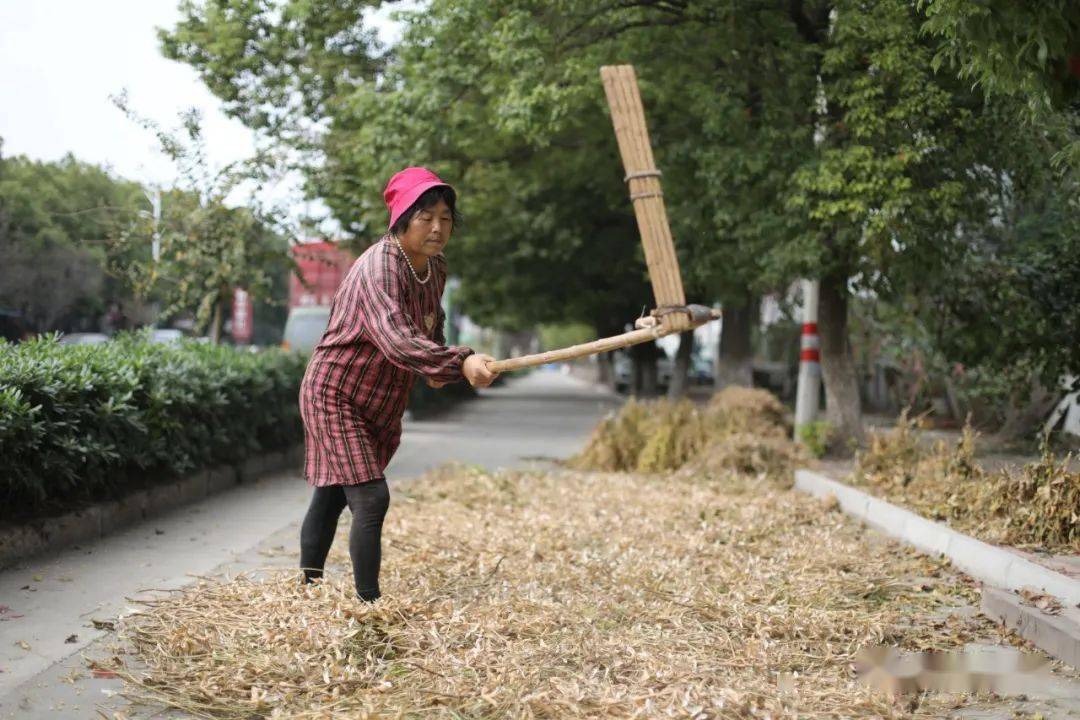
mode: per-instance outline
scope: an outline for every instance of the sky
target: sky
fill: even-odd
[[[170,161],[156,149],[154,137],[124,116],[108,97],[126,90],[131,107],[139,114],[170,128],[177,126],[179,112],[194,106],[202,111],[210,161],[219,167],[250,154],[255,149],[251,132],[221,112],[221,103],[204,87],[191,67],[162,58],[157,46],[155,27],[171,27],[179,19],[178,0],[0,0],[0,134],[3,156],[24,155],[40,160],[56,160],[70,152],[78,159],[105,166],[118,175],[141,182],[170,185],[176,174]],[[396,38],[396,25],[382,12],[371,19],[385,42]]]

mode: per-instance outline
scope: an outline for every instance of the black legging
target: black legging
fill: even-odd
[[[306,582],[322,577],[324,565],[336,532],[337,524],[341,513],[347,504],[352,514],[349,542],[356,591],[361,600],[374,601],[381,595],[378,580],[381,558],[381,530],[390,499],[388,487],[384,478],[356,485],[316,487],[301,528],[301,557],[300,564]]]

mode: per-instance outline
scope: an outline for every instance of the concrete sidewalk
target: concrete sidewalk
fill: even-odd
[[[243,486],[89,544],[0,572],[0,621],[0,718],[100,718],[96,707],[119,709],[124,703],[109,696],[120,688],[117,680],[91,676],[81,655],[99,656],[112,636],[109,623],[129,606],[128,599],[147,589],[175,589],[191,582],[193,575],[210,575],[274,564],[290,565],[297,550],[299,524],[307,505],[309,490],[297,472],[286,472]],[[581,448],[595,423],[622,400],[597,387],[558,373],[539,371],[523,377],[511,377],[504,387],[482,391],[480,398],[430,420],[407,422],[402,446],[387,472],[391,486],[447,462],[456,461],[493,468],[545,466],[550,459],[567,457]],[[284,549],[271,559],[267,551],[272,548]]]

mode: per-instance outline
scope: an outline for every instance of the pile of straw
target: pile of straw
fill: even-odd
[[[343,523],[325,583],[301,588],[296,572],[278,571],[197,585],[150,603],[118,628],[134,654],[119,668],[131,695],[206,718],[411,717],[415,718],[848,717],[940,716],[963,697],[915,696],[901,705],[866,688],[852,673],[852,663],[862,647],[884,642],[908,649],[957,648],[970,641],[1002,641],[986,620],[950,613],[950,608],[975,602],[973,589],[939,562],[873,538],[825,503],[762,482],[755,492],[734,496],[734,485],[669,476],[571,472],[491,474],[467,468],[447,468],[396,491],[384,532],[383,598],[371,607],[352,599]]]
[[[918,421],[904,414],[893,429],[872,436],[868,449],[858,455],[852,481],[933,519],[944,521],[957,528],[991,542],[1076,552],[1080,549],[1080,472],[1070,471],[1071,457],[1057,458],[1049,447],[1044,447],[1040,458],[1017,469],[1006,467],[994,472],[988,471],[976,459],[977,434],[969,427],[965,427],[959,439],[953,444],[941,441],[931,444],[921,442],[917,427]]]
[[[792,441],[781,402],[765,390],[731,387],[718,392],[705,407],[701,408],[686,400],[675,402],[664,400],[642,401],[630,400],[616,413],[599,424],[582,453],[570,461],[571,466],[579,469],[654,473],[681,469],[688,475],[714,477],[737,472],[755,475],[762,474],[786,481],[794,465],[807,460]]]

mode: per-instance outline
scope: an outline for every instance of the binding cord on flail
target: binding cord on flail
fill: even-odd
[[[663,172],[658,169],[652,169],[650,170],[645,170],[628,173],[624,178],[624,182],[628,183],[633,179],[653,177],[660,178]],[[631,193],[629,197],[631,201],[652,197],[663,197],[662,191],[658,189],[654,191],[638,192]]]

